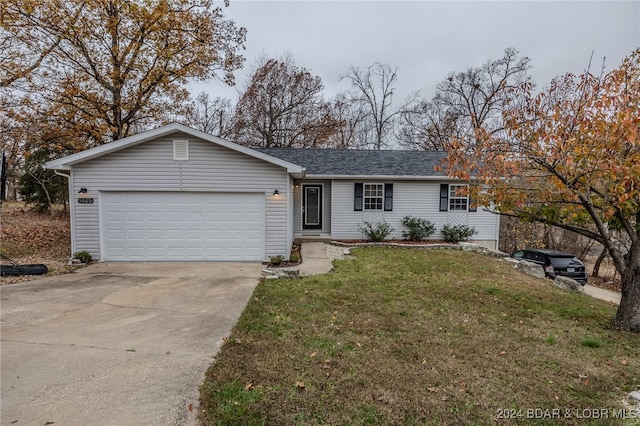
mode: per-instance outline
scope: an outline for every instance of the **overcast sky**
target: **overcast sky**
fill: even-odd
[[[381,62],[398,68],[397,96],[403,97],[418,90],[424,98],[432,98],[436,85],[449,73],[481,65],[488,60],[502,58],[505,48],[514,47],[524,56],[531,58],[532,74],[537,86],[546,86],[553,77],[569,72],[580,73],[584,71],[593,52],[593,71],[599,71],[606,56],[606,70],[616,68],[624,57],[640,46],[640,1],[493,1],[407,1],[267,1],[231,0],[231,5],[224,9],[226,16],[247,29],[245,69],[236,72],[236,88],[230,88],[218,83],[192,85],[192,92],[206,91],[213,96],[224,96],[236,101],[238,88],[243,87],[249,77],[248,73],[259,55],[274,57],[290,52],[298,65],[306,68],[323,79],[326,99],[349,88],[348,82],[339,80],[351,65],[365,67],[375,62]]]

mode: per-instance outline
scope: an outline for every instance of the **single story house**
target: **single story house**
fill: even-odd
[[[499,216],[481,207],[474,209],[467,197],[455,190],[465,182],[453,180],[434,170],[445,153],[421,151],[384,151],[301,149],[251,149],[180,124],[171,124],[49,162],[45,166],[67,177],[69,181],[72,252],[87,250],[94,259],[102,261],[263,261],[279,254],[287,260],[294,240],[315,239],[351,240],[364,238],[359,228],[366,222],[386,221],[395,229],[389,238],[400,238],[404,228],[400,221],[407,215],[428,219],[437,226],[432,239],[443,239],[439,229],[445,224],[463,224],[475,227],[474,241],[495,249],[498,240]]]

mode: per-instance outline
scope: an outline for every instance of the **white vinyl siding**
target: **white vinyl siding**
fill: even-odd
[[[499,216],[479,207],[477,212],[460,211],[452,212],[439,212],[440,182],[424,181],[387,181],[393,184],[393,211],[354,211],[354,183],[363,181],[347,180],[335,180],[332,184],[332,227],[331,234],[334,239],[364,239],[364,235],[357,228],[367,222],[375,223],[383,220],[387,222],[395,229],[388,238],[402,239],[402,233],[405,228],[402,224],[402,217],[411,216],[427,219],[435,225],[436,231],[429,239],[440,241],[443,237],[440,231],[444,224],[465,224],[475,227],[478,234],[474,235],[473,240],[493,242],[497,240],[497,227],[499,223]]]
[[[288,257],[290,251],[291,229],[287,221],[287,202],[289,178],[286,169],[221,146],[180,133],[137,145],[73,166],[73,189],[76,196],[81,187],[86,187],[90,195],[95,196],[95,204],[74,204],[75,236],[75,251],[88,250],[95,259],[101,259],[100,246],[99,209],[98,192],[103,191],[160,191],[264,193],[265,207],[265,260],[271,256],[280,255]],[[174,139],[189,139],[189,161],[174,161],[173,143]],[[280,197],[272,196],[275,189],[280,190]]]

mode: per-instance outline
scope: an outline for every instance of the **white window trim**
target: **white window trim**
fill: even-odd
[[[385,192],[385,188],[384,183],[363,183],[363,201],[362,199],[363,207],[363,211],[384,211]],[[382,188],[382,192],[380,196],[366,196],[366,190],[367,186],[379,186]],[[367,198],[372,199],[380,199],[381,203],[379,208],[372,209],[366,207],[367,203]]]
[[[189,161],[189,140],[183,139],[177,139],[173,141],[173,161]],[[179,148],[185,148],[182,150]]]
[[[464,195],[464,196],[456,194],[456,189],[465,187],[469,186],[466,184],[449,184],[449,190],[448,211],[469,211],[469,199],[468,195]],[[452,208],[455,201],[460,201],[464,199],[464,208]]]

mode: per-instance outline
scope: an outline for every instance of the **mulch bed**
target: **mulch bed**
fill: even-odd
[[[429,245],[456,245],[442,240],[434,240],[414,241],[399,239],[391,239],[376,243],[365,240],[334,240],[333,242],[340,244],[347,245],[383,244],[406,245],[426,246]]]
[[[284,261],[277,264],[272,263],[268,262],[263,262],[270,267],[274,267],[281,268],[295,266],[302,264],[301,248],[300,244],[294,243],[292,247],[291,253],[289,261]]]

